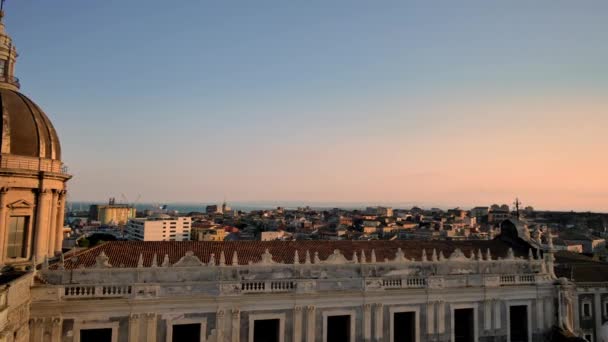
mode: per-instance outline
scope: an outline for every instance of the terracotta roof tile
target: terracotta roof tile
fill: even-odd
[[[337,249],[350,261],[355,251],[360,262],[362,249],[369,263],[373,249],[378,261],[392,260],[400,247],[407,259],[414,260],[421,260],[423,248],[430,260],[433,250],[442,251],[447,258],[457,247],[467,256],[471,256],[472,252],[482,251],[485,257],[486,250],[490,248],[493,258],[506,257],[510,245],[497,240],[489,241],[428,241],[396,240],[392,241],[233,241],[213,242],[209,241],[157,242],[123,241],[112,241],[75,254],[69,258],[65,258],[65,269],[71,269],[94,266],[96,257],[103,251],[109,257],[109,263],[114,267],[137,267],[139,255],[143,255],[143,263],[145,267],[151,266],[153,258],[156,253],[159,266],[163,262],[164,256],[168,255],[170,263],[175,264],[190,250],[203,262],[208,264],[211,254],[215,255],[216,264],[219,264],[220,254],[223,250],[227,266],[232,263],[233,252],[237,251],[239,264],[245,265],[251,262],[255,263],[261,260],[261,256],[267,248],[272,255],[275,262],[288,263],[293,263],[294,253],[298,251],[300,263],[304,263],[307,250],[312,261],[316,252],[323,261]],[[515,250],[515,256],[527,256],[527,250]]]

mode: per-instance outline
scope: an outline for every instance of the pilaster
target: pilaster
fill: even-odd
[[[293,328],[294,326],[293,335],[293,341],[296,342],[302,342],[302,307],[300,306],[295,306],[293,312]]]
[[[437,302],[437,329],[438,334],[444,334],[445,332],[445,310],[446,304],[444,301],[440,300],[438,301]]]
[[[139,340],[140,324],[140,316],[136,314],[132,314],[129,318],[129,342],[138,342]]]
[[[500,330],[501,328],[501,306],[502,308],[501,301],[497,299],[495,300],[494,301],[494,329],[496,330]]]
[[[51,323],[51,340],[54,341],[61,341],[62,337],[62,325],[63,321],[62,321],[61,317],[53,317]]]
[[[371,340],[371,330],[372,322],[371,313],[372,305],[370,304],[364,304],[363,307],[363,337],[366,342]]]
[[[536,316],[537,327],[537,331],[539,332],[543,332],[545,328],[544,309],[544,302],[543,298],[537,298],[536,303],[536,310],[537,318]]]
[[[0,264],[4,264],[5,255],[6,253],[4,248],[5,244],[5,237],[7,234],[6,228],[6,224],[8,217],[7,205],[6,200],[6,196],[10,188],[2,187],[0,190]]]
[[[601,331],[603,314],[602,313],[602,306],[600,293],[596,291],[594,294],[594,307],[595,329],[595,334],[594,334],[598,340],[601,335],[602,337]]]
[[[429,302],[431,303],[427,303],[427,316],[426,314],[427,322],[427,333],[430,337],[431,336],[435,334],[435,325],[434,318],[435,314],[434,310],[435,304],[434,302]]]
[[[145,315],[146,321],[146,341],[149,342],[156,342],[157,338],[157,315],[154,313],[150,313]]]
[[[306,307],[307,315],[307,324],[306,341],[309,342],[315,342],[315,331],[316,311],[315,306],[308,306]]]
[[[225,318],[225,314],[224,310],[221,309],[216,312],[216,326],[217,342],[224,342]]]
[[[383,335],[383,304],[379,303],[374,305],[375,309],[375,318],[374,337],[375,341],[382,341]]]
[[[492,320],[491,320],[493,309],[493,303],[494,299],[489,298],[485,300],[484,305],[484,328],[487,332],[488,331],[492,329]]]
[[[63,234],[64,218],[65,213],[66,191],[64,190],[59,193],[58,204],[58,210],[56,216],[55,242],[54,251],[56,253],[61,253],[62,251]]]
[[[231,341],[234,342],[239,342],[240,340],[240,310],[237,308],[233,308],[231,311],[232,316],[231,327]]]
[[[48,239],[47,256],[51,257],[54,256],[55,241],[56,235],[57,214],[58,200],[58,192],[53,190],[51,197],[50,213],[49,222]]]
[[[35,250],[34,254],[38,262],[42,261],[47,252],[48,244],[47,240],[49,231],[49,207],[51,195],[51,191],[47,189],[44,189],[39,191],[37,202],[37,209],[35,229]]]

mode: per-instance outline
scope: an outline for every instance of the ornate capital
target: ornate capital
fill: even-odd
[[[299,314],[300,313],[301,313],[303,308],[301,307],[303,306],[295,306],[294,308],[294,312]]]
[[[363,305],[363,309],[366,311],[370,311],[372,307],[372,304],[368,303],[367,303]]]
[[[144,314],[146,319],[146,320],[151,321],[155,319],[156,317],[156,313],[147,313],[149,314]]]
[[[129,321],[132,322],[139,320],[139,315],[137,314],[131,314],[129,317]]]
[[[56,327],[56,326],[60,326],[62,323],[62,319],[59,317],[53,317],[52,320],[52,325]]]
[[[233,319],[238,319],[240,316],[240,310],[238,308],[234,308],[231,310],[232,318]]]
[[[223,310],[218,310],[216,313],[216,315],[218,319],[223,318],[224,318],[225,314],[225,311]]]
[[[9,187],[0,187],[0,195],[3,195],[7,193],[10,189]]]
[[[373,305],[377,308],[375,309],[382,309],[384,305],[381,303],[377,303]]]
[[[306,309],[308,313],[311,313],[315,311],[316,307],[314,306],[307,306]]]

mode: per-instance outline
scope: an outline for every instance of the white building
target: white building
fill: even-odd
[[[153,217],[147,218],[137,218],[129,220],[127,226],[127,234],[131,240],[146,241],[186,241],[190,240],[191,225],[192,221],[191,217],[172,217],[164,214],[160,214]]]

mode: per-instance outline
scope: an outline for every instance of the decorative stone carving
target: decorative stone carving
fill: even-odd
[[[157,255],[158,254],[154,253],[152,261],[151,267],[158,267]]]
[[[443,251],[440,251],[439,254],[439,261],[445,261],[446,259],[443,253]]]
[[[209,261],[207,265],[210,266],[216,266],[215,257],[214,253],[211,253],[210,256]]]
[[[299,263],[299,256],[297,248],[294,253],[294,262],[293,260],[294,265],[300,264]]]
[[[163,267],[169,267],[170,265],[170,263],[169,258],[167,254],[165,254],[163,261],[164,262],[160,265]]]
[[[191,267],[202,266],[204,265],[197,256],[196,257],[192,251],[188,251],[178,262],[173,265],[175,267]]]
[[[219,265],[220,266],[225,266],[225,255],[223,249],[220,254]]]
[[[490,249],[488,247],[486,254],[486,259],[487,261],[491,261],[492,259],[492,257]]]
[[[479,261],[483,261],[483,255],[480,249],[478,249],[477,254],[477,260]]]
[[[141,253],[139,255],[137,267],[140,268],[144,267],[143,256]]]
[[[398,249],[395,256],[394,262],[407,262],[409,261],[405,256],[401,248],[398,248]]]
[[[311,259],[310,255],[309,250],[306,251],[305,260],[305,264],[309,265],[310,263],[311,265]]]
[[[361,250],[361,263],[365,263],[367,262],[366,258],[366,254],[365,254],[364,250]]]
[[[319,259],[318,251],[315,251],[314,258],[314,263],[316,264],[320,264],[321,262],[320,257]]]
[[[432,254],[432,258],[430,259],[434,262],[437,262],[438,260],[438,256],[435,248],[434,247]]]
[[[459,248],[456,248],[452,254],[450,256],[448,260],[451,261],[457,261],[461,262],[470,261]]]
[[[365,290],[368,291],[372,291],[383,290],[384,288],[381,279],[366,279],[365,282]]]
[[[255,264],[258,265],[272,265],[277,263],[272,259],[272,255],[267,248],[264,253],[261,256],[261,261]]]
[[[358,262],[358,258],[356,250],[355,252],[354,250],[351,262],[355,264],[359,263]]]
[[[107,268],[112,267],[110,263],[109,264],[109,259],[103,250],[101,253],[97,256],[95,260],[96,262],[96,267],[99,268]]]
[[[428,261],[427,258],[426,250],[424,248],[422,251],[422,255],[421,260],[422,262],[426,262]]]
[[[298,281],[296,289],[297,294],[298,293],[312,293],[316,291],[316,282],[313,280],[301,280],[303,281]]]
[[[239,264],[237,251],[235,250],[232,257],[232,266],[238,266]]]
[[[376,256],[375,251],[376,250],[372,249],[371,254],[371,263],[376,263]]]
[[[509,248],[508,251],[507,255],[506,260],[515,260],[515,258],[514,253],[512,248]]]
[[[220,291],[222,295],[229,295],[227,296],[234,295],[240,295],[241,293],[241,287],[239,283],[223,283],[221,284],[220,285]]]
[[[340,251],[336,249],[325,261],[324,263],[327,264],[346,264],[350,262],[342,255]],[[315,257],[318,258],[318,254],[315,254]],[[317,262],[316,259],[315,262]]]

